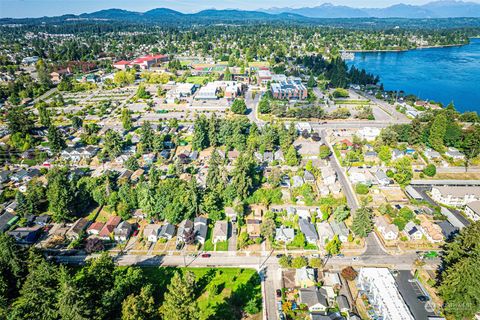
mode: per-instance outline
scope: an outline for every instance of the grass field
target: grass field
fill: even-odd
[[[187,77],[186,81],[187,83],[191,83],[201,85],[203,85],[205,81],[208,81],[209,77],[203,76],[189,76],[191,77]]]
[[[142,269],[148,281],[155,286],[160,302],[175,271],[179,270],[182,272],[191,271],[196,275],[198,291],[196,293],[198,305],[200,309],[200,319],[242,319],[242,310],[248,301],[254,299],[258,301],[258,305],[261,309],[261,289],[259,277],[255,270],[251,269],[229,268],[197,268],[147,267]],[[252,319],[261,319],[261,312],[259,312],[259,317],[254,316]]]

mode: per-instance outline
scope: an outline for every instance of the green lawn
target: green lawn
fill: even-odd
[[[204,248],[202,248],[206,251],[214,251],[214,245],[212,241],[212,232],[213,232],[212,228],[209,227],[207,233],[207,235],[206,240],[204,244]]]
[[[182,272],[191,271],[196,275],[198,291],[196,292],[198,305],[200,309],[200,319],[242,319],[242,310],[248,301],[255,298],[261,310],[261,289],[259,277],[255,270],[251,269],[229,268],[191,268],[151,267],[142,268],[148,282],[153,284],[156,288],[159,300],[161,301],[171,278],[176,270],[180,270]]]
[[[205,76],[189,76],[191,77],[187,77],[186,81],[187,83],[191,83],[201,85],[203,85],[205,81],[208,81],[209,77]]]
[[[216,245],[216,251],[228,251],[228,241],[220,241],[222,242],[217,242]]]

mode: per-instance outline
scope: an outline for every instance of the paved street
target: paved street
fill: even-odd
[[[332,155],[330,157],[330,164],[337,174],[337,178],[338,178],[342,186],[344,192],[347,198],[347,202],[353,213],[359,207],[358,202],[352,187],[344,170],[340,165],[333,152],[333,148],[332,147],[326,138],[326,134],[325,130],[321,130],[320,133],[321,138],[332,151]]]

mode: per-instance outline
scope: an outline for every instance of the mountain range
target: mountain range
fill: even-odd
[[[291,7],[262,9],[260,11],[274,14],[285,13],[290,13],[312,18],[366,18],[370,17],[379,18],[445,18],[468,17],[480,17],[480,3],[449,0],[442,0],[420,5],[410,5],[401,3],[384,8],[356,8],[345,6],[334,5],[330,3],[325,3],[315,7],[289,8]]]
[[[119,9],[109,9],[77,15],[72,14],[54,17],[32,18],[15,19],[7,18],[0,19],[0,23],[54,23],[66,21],[85,20],[118,21],[136,23],[178,24],[187,23],[224,23],[258,21],[263,22],[286,22],[319,23],[319,19],[338,18],[416,18],[456,18],[461,17],[480,18],[480,3],[458,1],[452,0],[442,0],[440,1],[432,2],[419,6],[399,4],[384,8],[356,8],[345,6],[339,6],[327,3],[315,7],[293,8],[288,7],[280,8],[259,9],[258,11],[247,11],[235,9],[219,10],[211,9],[189,14],[166,8],[159,8],[144,12],[136,12]]]

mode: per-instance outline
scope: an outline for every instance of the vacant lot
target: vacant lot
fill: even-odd
[[[251,269],[229,268],[196,268],[146,267],[142,269],[149,282],[155,286],[160,301],[163,300],[163,296],[173,275],[177,270],[181,272],[191,271],[196,275],[198,290],[196,294],[198,303],[200,310],[200,319],[242,319],[242,310],[248,301],[256,298],[261,307],[261,289],[259,277],[255,270]],[[259,318],[261,318],[261,312]]]

